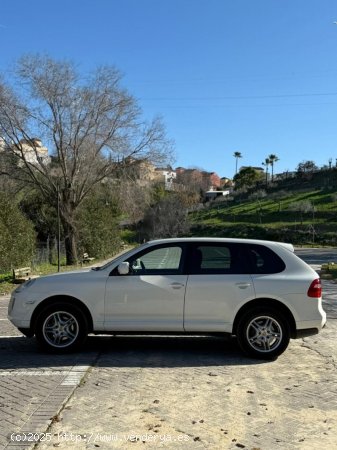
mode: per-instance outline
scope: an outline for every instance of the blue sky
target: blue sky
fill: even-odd
[[[221,176],[233,176],[235,169],[234,151],[240,151],[244,157],[239,161],[243,165],[260,165],[269,154],[274,153],[281,159],[275,165],[275,172],[295,169],[298,163],[304,160],[313,160],[319,165],[327,164],[331,157],[335,165],[337,154],[337,32],[337,2],[332,0],[58,0],[2,0],[0,19],[0,70],[6,70],[17,58],[26,53],[48,53],[51,57],[73,59],[84,72],[101,64],[113,64],[124,73],[123,84],[138,100],[146,118],[161,115],[167,128],[168,136],[175,141],[176,155],[175,166],[197,167],[216,172]]]

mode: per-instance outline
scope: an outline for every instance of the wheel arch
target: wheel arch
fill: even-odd
[[[296,335],[296,323],[293,315],[289,308],[284,304],[278,300],[267,298],[258,298],[260,299],[255,299],[245,304],[240,308],[235,317],[233,325],[233,329],[232,333],[235,335],[237,334],[237,330],[238,324],[242,316],[248,311],[254,308],[261,307],[272,308],[280,312],[285,318],[289,324],[291,337],[294,338]]]
[[[65,295],[58,295],[52,296],[47,298],[40,303],[38,305],[34,311],[31,320],[30,326],[30,330],[35,334],[35,330],[37,321],[42,311],[51,306],[55,303],[59,303],[63,302],[73,306],[77,306],[84,314],[87,321],[88,327],[88,333],[92,332],[93,328],[93,323],[92,316],[87,306],[80,300],[74,297]]]

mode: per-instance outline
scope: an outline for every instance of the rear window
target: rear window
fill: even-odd
[[[282,259],[275,253],[267,247],[260,245],[249,245],[248,249],[248,256],[251,268],[250,273],[255,274],[268,274],[279,273],[285,270],[285,265]]]

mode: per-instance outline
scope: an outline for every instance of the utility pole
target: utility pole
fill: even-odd
[[[57,252],[58,268],[58,272],[60,272],[60,249],[61,233],[60,214],[60,197],[59,180],[57,183],[57,216],[58,228],[57,247]]]

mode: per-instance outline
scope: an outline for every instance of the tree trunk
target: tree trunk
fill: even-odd
[[[76,244],[76,231],[74,227],[69,224],[64,224],[65,238],[66,265],[72,265],[77,263],[78,261],[77,249]]]
[[[72,214],[61,212],[61,218],[64,234],[65,244],[66,260],[66,264],[69,265],[78,264],[77,244],[76,246],[77,240],[77,232],[75,222]]]

